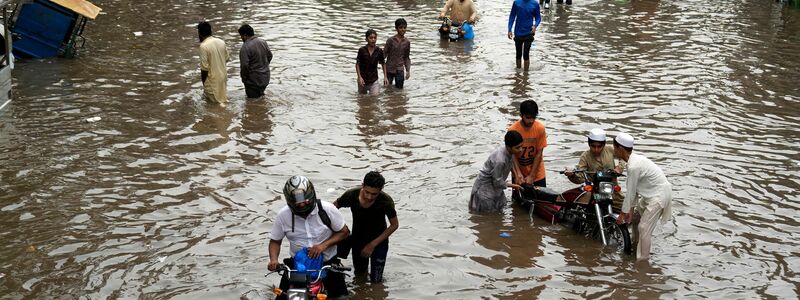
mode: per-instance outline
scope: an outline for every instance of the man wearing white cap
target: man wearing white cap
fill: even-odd
[[[671,185],[667,180],[662,170],[646,157],[633,153],[634,138],[626,133],[619,133],[614,140],[614,156],[627,162],[627,193],[622,206],[622,211],[617,220],[617,224],[630,223],[635,209],[639,216],[634,222],[635,228],[638,233],[637,260],[649,260],[652,234],[659,219],[664,223],[671,218],[671,207],[672,203]]]
[[[583,152],[575,169],[586,170],[586,175],[589,176],[588,180],[592,181],[595,172],[603,170],[615,169],[620,173],[624,165],[621,160],[618,168],[614,161],[614,148],[610,145],[606,145],[606,132],[602,129],[598,128],[594,128],[589,132],[588,139],[589,150]],[[582,173],[576,174],[565,168],[564,174],[574,183],[579,184],[583,183],[587,180]]]
[[[593,181],[596,172],[612,169],[620,174],[624,168],[624,163],[621,159],[619,164],[615,164],[614,157],[614,148],[610,145],[606,145],[606,132],[602,129],[598,128],[594,128],[589,131],[588,140],[589,150],[583,152],[575,169],[586,170],[586,173],[575,173],[566,168],[564,173],[572,183],[581,184],[587,181]],[[619,192],[614,192],[614,208],[619,208],[623,199],[623,195]]]

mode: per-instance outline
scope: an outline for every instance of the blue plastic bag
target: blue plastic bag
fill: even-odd
[[[464,39],[469,40],[470,40],[474,38],[474,34],[473,27],[470,23],[464,23],[461,27],[464,33]]]
[[[319,255],[318,257],[312,259],[308,255],[308,248],[304,247],[299,251],[295,254],[294,259],[295,264],[294,269],[298,272],[306,272],[309,270],[320,270],[323,266],[323,255]],[[309,273],[310,278],[316,279],[318,275],[318,271],[313,271]],[[321,279],[326,277],[326,272],[322,271],[320,278]]]

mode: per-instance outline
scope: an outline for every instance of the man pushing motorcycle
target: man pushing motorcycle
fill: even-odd
[[[448,0],[445,5],[442,9],[439,15],[439,20],[445,17],[448,11],[450,11],[450,19],[456,22],[460,23],[466,21],[471,23],[475,23],[477,19],[478,13],[473,0]]]
[[[525,100],[520,105],[520,119],[511,125],[507,131],[517,131],[522,135],[523,139],[522,147],[520,152],[512,157],[512,175],[513,183],[524,186],[529,185],[542,187],[546,187],[546,180],[545,169],[543,159],[543,150],[547,145],[545,124],[537,119],[538,113],[538,104],[532,100]],[[522,200],[517,190],[512,193],[512,198],[516,201]]]
[[[279,257],[282,241],[285,236],[289,240],[292,257],[304,247],[308,247],[308,256],[312,259],[322,255],[325,265],[338,264],[340,260],[336,257],[337,248],[333,246],[349,236],[349,230],[341,213],[332,203],[321,201],[317,198],[313,185],[305,176],[293,176],[286,182],[283,191],[287,206],[281,209],[278,213],[270,233],[268,270],[272,271],[276,270],[279,264]],[[347,295],[347,289],[344,277],[341,273],[329,272],[322,281],[326,288],[328,297]],[[280,287],[284,291],[288,289],[289,284],[285,277],[282,277]],[[286,265],[293,265],[291,259]]]
[[[619,133],[614,140],[614,156],[627,162],[627,175],[626,184],[627,190],[620,214],[616,222],[619,224],[632,222],[638,237],[637,248],[637,260],[648,260],[650,255],[652,234],[659,219],[662,224],[671,219],[671,210],[672,202],[671,185],[667,180],[662,170],[646,157],[633,153],[634,140],[632,136],[626,133]],[[638,213],[637,218],[633,218],[634,212]]]

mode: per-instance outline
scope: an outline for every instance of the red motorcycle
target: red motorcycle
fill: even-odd
[[[561,222],[571,223],[573,228],[578,232],[602,241],[603,245],[614,247],[628,255],[632,253],[631,239],[629,231],[625,224],[615,224],[618,214],[612,208],[613,196],[614,192],[619,192],[621,188],[616,182],[615,177],[625,176],[611,170],[594,172],[593,180],[587,180],[579,187],[567,190],[561,193],[557,193],[551,189],[524,184],[520,196],[520,204],[528,209],[531,217],[535,213],[554,223]],[[584,170],[572,170],[575,174],[582,173],[586,179],[593,178]]]

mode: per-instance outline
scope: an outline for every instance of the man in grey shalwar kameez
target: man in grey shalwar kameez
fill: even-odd
[[[507,131],[504,139],[506,144],[493,151],[478,174],[472,189],[469,205],[470,211],[481,212],[497,212],[501,211],[507,200],[503,191],[509,187],[520,190],[521,186],[506,181],[512,169],[512,155],[521,151],[521,145],[523,141],[521,134],[516,131]]]
[[[238,30],[243,43],[240,53],[240,60],[241,68],[240,72],[243,83],[245,87],[245,91],[248,98],[258,98],[264,95],[264,92],[270,81],[270,69],[269,65],[273,56],[267,42],[254,36],[254,29],[250,26],[244,23]]]

